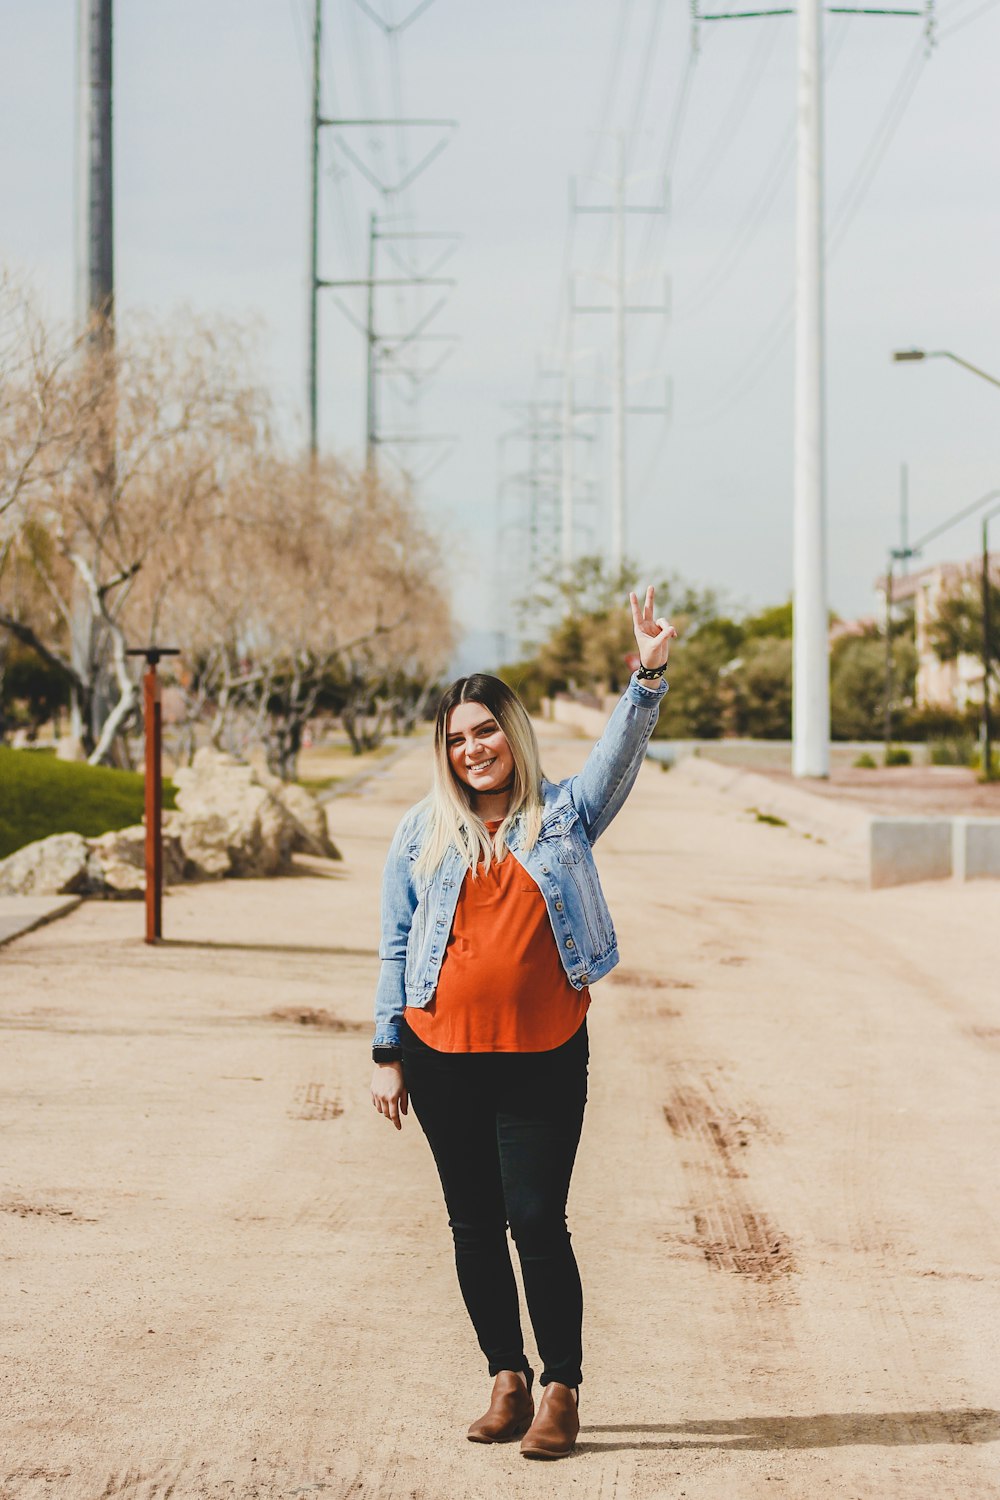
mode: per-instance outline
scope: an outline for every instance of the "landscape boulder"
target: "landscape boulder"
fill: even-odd
[[[87,874],[88,893],[119,899],[140,898],[145,894],[145,826],[140,824],[107,833],[90,841]],[[178,835],[164,832],[162,840],[163,856],[163,879],[165,885],[177,884],[185,880],[186,862]]]
[[[339,860],[340,856],[327,831],[324,809],[308,791],[220,752],[205,747],[198,751],[191,766],[174,772],[178,807],[163,817],[163,870],[165,886],[193,879],[271,877],[289,871],[293,853],[302,852]],[[0,862],[0,894],[84,894],[116,899],[141,898],[145,890],[145,828],[141,823],[88,840],[75,833],[58,834],[29,844]]]
[[[262,785],[254,768],[226,754],[205,747],[196,753],[192,766],[175,771],[173,778],[177,791],[177,811],[169,819],[169,831],[179,837],[185,858],[195,866],[195,874],[203,878],[236,877],[269,877],[288,870],[297,834],[291,816],[270,789]]]
[[[324,807],[307,789],[297,783],[284,781],[265,770],[254,767],[254,773],[261,785],[265,786],[282,805],[293,829],[293,851],[339,860],[342,856],[330,836]]]
[[[24,846],[0,862],[0,894],[49,895],[83,893],[87,889],[89,851],[87,841],[76,832],[52,835]]]

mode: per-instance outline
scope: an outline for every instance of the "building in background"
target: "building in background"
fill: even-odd
[[[906,612],[911,615],[918,661],[916,680],[916,708],[940,708],[961,713],[983,702],[983,665],[980,655],[961,653],[952,661],[941,660],[933,644],[933,629],[944,599],[965,589],[974,590],[978,598],[983,560],[977,557],[964,563],[946,562],[892,578],[892,615],[897,624]],[[887,580],[884,576],[877,580],[880,625],[885,628]],[[995,584],[1000,580],[1000,557],[990,555],[990,574]]]

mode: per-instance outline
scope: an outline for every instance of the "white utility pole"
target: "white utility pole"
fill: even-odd
[[[823,233],[823,128],[822,11],[820,0],[799,0],[798,13],[795,397],[794,418],[793,773],[800,777],[826,777],[829,772],[830,703],[825,542],[824,298]]]
[[[787,7],[701,13],[698,0],[692,0],[694,24],[798,14],[795,324],[793,591],[793,773],[801,777],[826,777],[829,773],[830,698],[825,543],[824,285],[823,206],[823,6],[819,0],[798,0],[797,12]],[[929,46],[933,37],[933,0],[924,8],[837,5],[829,8],[838,14],[874,17],[924,17]]]
[[[626,407],[625,202],[625,149],[624,136],[619,134],[616,141],[616,163],[613,204],[614,220],[614,262],[612,276],[613,359],[612,380],[612,574],[616,581],[621,573],[625,552],[626,456]]]

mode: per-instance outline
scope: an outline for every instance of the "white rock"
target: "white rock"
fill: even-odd
[[[176,814],[171,821],[171,830],[179,834],[185,858],[195,865],[197,873],[208,878],[230,875],[239,877],[272,876],[288,869],[296,832],[280,800],[258,782],[254,769],[225,754],[205,748],[198,751],[191,766],[174,772],[173,780],[178,789]]]
[[[283,781],[266,770],[255,768],[255,776],[283,805],[293,825],[294,833],[293,852],[302,852],[332,859],[340,859],[341,855],[329,834],[325,809],[314,795],[297,783]]]
[[[26,894],[49,895],[77,893],[87,888],[88,844],[77,832],[53,835],[26,845],[0,862],[0,894]]]
[[[145,894],[145,825],[134,825],[127,828],[109,832],[90,842],[90,854],[88,862],[88,884],[92,893],[118,898],[139,898]],[[180,884],[185,874],[185,861],[179,837],[164,830],[162,838],[164,885]]]

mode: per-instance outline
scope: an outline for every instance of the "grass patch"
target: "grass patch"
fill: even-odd
[[[747,812],[754,814],[757,822],[766,824],[770,826],[783,827],[788,827],[786,820],[778,816],[762,812],[755,807],[747,808]]]
[[[330,775],[323,777],[298,777],[298,784],[311,793],[316,794],[326,791],[347,778],[343,776]]]
[[[24,845],[55,833],[76,832],[88,837],[142,822],[144,800],[144,776],[139,773],[58,760],[54,756],[0,746],[0,859]],[[164,780],[164,807],[175,807],[175,792],[171,782]]]

